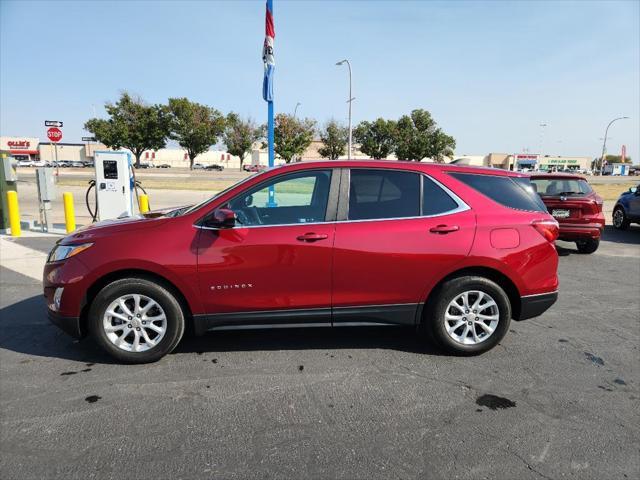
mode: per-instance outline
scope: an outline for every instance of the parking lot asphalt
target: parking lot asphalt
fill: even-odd
[[[599,251],[592,255],[579,255],[572,244],[559,243],[561,292],[558,303],[540,318],[513,323],[501,345],[479,357],[461,358],[442,355],[411,330],[392,327],[218,332],[183,340],[174,353],[155,364],[131,366],[115,364],[89,340],[76,342],[48,323],[37,274],[0,267],[0,398],[2,428],[0,434],[0,478],[112,479],[243,478],[422,478],[435,479],[640,478],[640,228],[636,226],[626,233],[607,229]],[[53,244],[55,237],[22,238],[15,242],[41,256]]]

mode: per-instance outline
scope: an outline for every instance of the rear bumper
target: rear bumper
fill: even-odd
[[[604,228],[604,218],[602,223],[574,224],[560,223],[559,240],[569,240],[567,241],[578,240],[587,238],[594,239],[599,239]]]
[[[82,338],[83,336],[80,325],[80,319],[77,317],[72,317],[64,316],[48,308],[48,317],[51,322],[65,332],[75,338]]]
[[[536,317],[542,314],[552,306],[557,301],[558,295],[558,291],[542,294],[525,296],[521,297],[521,301],[520,316],[514,320],[524,320]]]

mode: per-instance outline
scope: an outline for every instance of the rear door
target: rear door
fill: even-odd
[[[419,304],[425,301],[425,295],[432,283],[468,254],[472,244],[475,228],[475,215],[459,198],[431,178],[420,173],[390,169],[357,169],[343,170],[340,200],[335,233],[332,284],[333,288],[332,310],[334,324],[364,322],[414,324]]]

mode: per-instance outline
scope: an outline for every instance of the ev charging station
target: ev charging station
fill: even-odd
[[[123,151],[96,151],[94,156],[95,174],[96,216],[98,220],[104,220],[125,217],[133,216],[133,202],[135,185],[132,167],[131,154]]]

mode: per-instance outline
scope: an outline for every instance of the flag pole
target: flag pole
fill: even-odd
[[[268,166],[273,168],[275,159],[274,144],[274,105],[273,98],[272,96],[268,103]],[[273,18],[273,0],[267,0],[267,8],[271,13]]]

